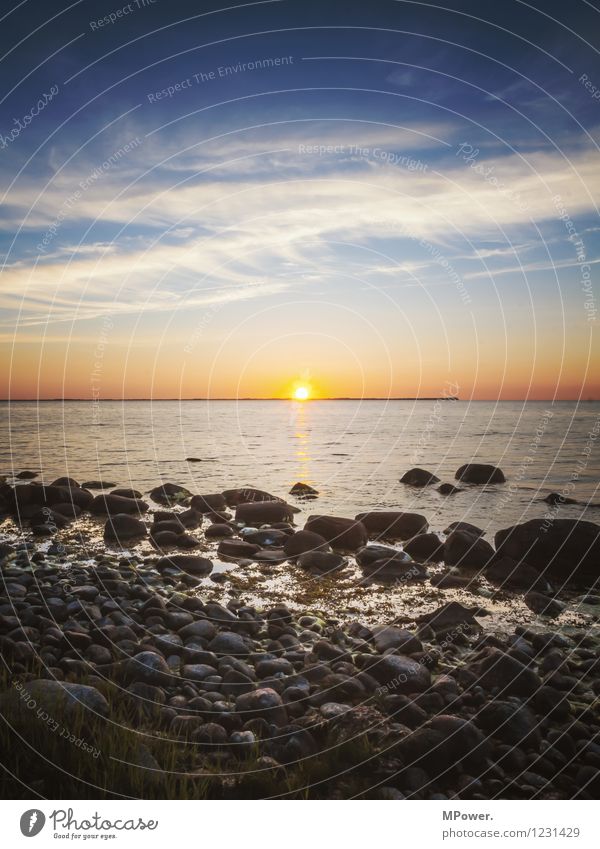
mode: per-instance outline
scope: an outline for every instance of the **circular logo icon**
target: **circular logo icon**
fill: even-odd
[[[46,818],[43,812],[38,809],[30,809],[23,813],[20,819],[20,828],[23,835],[27,837],[33,837],[39,834],[44,827]]]

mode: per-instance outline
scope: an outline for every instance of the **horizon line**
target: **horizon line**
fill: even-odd
[[[93,399],[82,397],[26,398],[0,398],[0,403],[28,403],[85,402],[93,404],[121,402],[205,402],[239,402],[268,401],[291,402],[304,404],[325,401],[427,401],[470,402],[493,402],[497,403],[516,402],[555,403],[565,402],[594,403],[599,399],[593,398],[526,398],[522,397],[501,399],[492,397],[488,398],[474,398],[462,399],[457,396],[426,396],[420,397],[410,396],[335,396],[300,400],[293,398],[267,397],[255,397],[249,396],[240,398],[224,397],[196,397],[188,398],[166,397],[115,398]]]

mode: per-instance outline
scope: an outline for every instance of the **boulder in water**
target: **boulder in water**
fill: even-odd
[[[462,465],[455,473],[455,479],[465,482],[479,485],[500,483],[504,483],[506,479],[501,469],[491,464],[473,463]]]
[[[356,520],[362,522],[371,538],[381,538],[406,540],[428,530],[428,521],[424,516],[414,513],[395,511],[371,511],[365,513],[361,513],[356,516]]]
[[[438,483],[440,479],[434,474],[426,470],[419,468],[413,468],[408,471],[400,478],[400,482],[413,487],[424,487],[434,483]]]
[[[354,551],[366,544],[368,540],[368,534],[365,525],[359,520],[354,520],[342,517],[323,515],[310,515],[303,529],[317,534],[327,541],[333,548],[345,551]]]

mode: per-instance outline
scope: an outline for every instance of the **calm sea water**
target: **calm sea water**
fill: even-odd
[[[600,521],[600,508],[584,505],[600,500],[597,494],[600,477],[600,403],[545,402],[365,401],[260,402],[134,401],[130,402],[16,402],[0,404],[2,434],[0,472],[9,476],[23,469],[39,470],[45,483],[64,473],[81,480],[100,478],[147,491],[161,481],[185,484],[192,492],[213,492],[249,483],[284,497],[294,482],[305,481],[320,490],[319,500],[302,505],[302,513],[321,512],[350,516],[367,509],[387,508],[423,512],[434,530],[442,530],[449,521],[464,519],[492,531],[516,522],[545,515],[548,506],[539,500],[550,492],[563,490],[583,504],[562,507],[558,515]],[[432,487],[417,491],[398,483],[406,469],[420,465],[452,483],[457,467],[468,461],[492,462],[504,469],[507,484],[487,487],[465,486],[461,494],[444,498]],[[187,457],[201,458],[199,463],[186,462]]]

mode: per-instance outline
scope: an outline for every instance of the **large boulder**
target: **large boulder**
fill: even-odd
[[[524,561],[544,573],[544,576],[564,583],[570,582],[590,588],[600,580],[600,526],[592,522],[573,519],[534,519],[524,523],[498,531],[495,536],[495,542],[498,555],[507,556],[516,561]]]
[[[420,514],[397,511],[371,511],[365,513],[361,513],[356,516],[356,520],[362,522],[371,538],[381,538],[407,540],[418,534],[426,532],[428,528],[428,520]]]
[[[520,561],[516,561],[509,557],[503,556],[497,556],[485,569],[485,577],[491,583],[504,589],[527,592],[533,589],[546,592],[549,588],[547,580],[541,575],[539,571],[527,563]]]
[[[141,521],[133,516],[126,514],[118,514],[110,516],[106,522],[104,530],[104,539],[109,542],[125,543],[134,540],[138,540],[146,536],[146,527]]]
[[[20,512],[25,507],[34,506],[49,506],[70,501],[68,487],[48,486],[44,486],[37,484],[26,484],[15,487],[12,494],[14,501],[16,511]]]
[[[332,552],[318,551],[308,551],[298,557],[297,561],[299,566],[304,569],[318,575],[324,575],[338,571],[346,566],[347,562],[343,556]]]
[[[94,498],[89,508],[93,515],[139,514],[144,513],[148,510],[148,504],[142,500],[102,493]]]
[[[483,539],[464,531],[457,530],[452,532],[447,538],[444,545],[443,560],[447,566],[459,566],[475,570],[480,570],[485,568],[495,556],[495,552],[492,546]]]
[[[413,468],[408,471],[400,478],[400,482],[413,487],[424,487],[440,481],[438,477],[432,473],[420,468]]]
[[[282,501],[263,501],[261,502],[250,502],[237,505],[236,510],[236,521],[251,525],[267,523],[292,521],[295,510],[292,506]]]
[[[368,538],[368,533],[364,524],[359,520],[353,520],[348,518],[323,515],[310,515],[303,529],[319,535],[329,543],[335,549],[347,551],[354,551],[366,545]]]
[[[170,483],[166,483],[152,489],[149,494],[153,501],[165,506],[171,506],[184,503],[192,496],[191,492],[181,485]]]
[[[506,479],[501,469],[490,464],[474,463],[470,463],[462,466],[455,472],[455,479],[469,483],[483,485],[483,484],[504,483]]]

